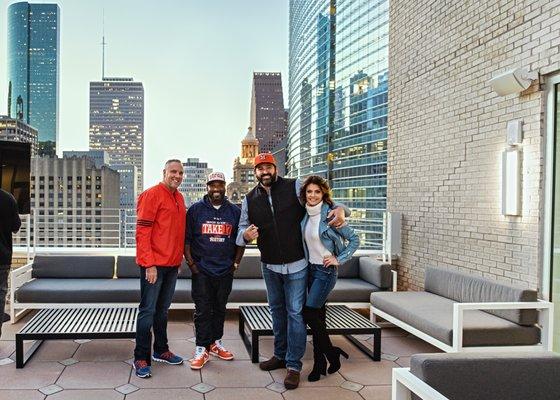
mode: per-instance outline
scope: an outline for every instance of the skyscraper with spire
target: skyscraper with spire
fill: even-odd
[[[102,46],[102,80],[90,82],[89,106],[90,111],[89,122],[89,147],[93,150],[104,150],[109,154],[110,164],[119,166],[128,165],[136,167],[137,175],[137,189],[139,194],[143,189],[144,118],[144,92],[143,83],[135,81],[131,78],[105,77],[105,37],[103,33]],[[136,198],[136,193],[131,196]]]

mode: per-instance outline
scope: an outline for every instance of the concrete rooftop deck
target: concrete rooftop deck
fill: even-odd
[[[21,329],[30,316],[15,324],[5,323],[0,341],[0,400],[24,400],[47,399],[51,400],[74,399],[84,400],[117,399],[137,400],[141,399],[258,400],[306,399],[337,400],[385,400],[391,397],[391,370],[395,367],[408,366],[411,355],[424,352],[438,352],[439,350],[397,328],[384,329],[382,336],[382,362],[373,362],[342,336],[333,336],[333,341],[349,353],[351,359],[343,361],[341,371],[313,383],[307,382],[306,377],[312,365],[312,350],[309,342],[304,361],[304,368],[300,388],[287,392],[282,383],[286,370],[266,372],[260,370],[257,363],[253,365],[238,333],[237,312],[230,311],[227,318],[224,339],[225,345],[234,352],[236,358],[232,361],[224,361],[214,358],[200,371],[192,371],[187,364],[180,366],[172,366],[155,363],[152,368],[153,378],[141,379],[135,377],[131,365],[134,344],[133,340],[46,341],[24,368],[19,370],[15,368],[15,333]],[[194,330],[191,312],[177,311],[172,314],[168,330],[171,350],[188,359],[194,351]],[[261,357],[272,356],[272,338],[262,338],[260,347]],[[359,336],[361,340],[371,343],[371,337]]]

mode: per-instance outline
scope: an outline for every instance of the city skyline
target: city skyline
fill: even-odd
[[[147,3],[140,6],[133,1],[125,0],[115,3],[101,1],[93,4],[60,0],[48,2],[60,6],[60,125],[58,150],[88,150],[88,82],[101,80],[101,56],[102,12],[105,7],[106,76],[133,76],[136,81],[144,82],[146,101],[145,133],[145,186],[151,186],[160,180],[163,163],[168,158],[200,157],[231,178],[231,164],[237,153],[240,134],[249,123],[252,73],[256,71],[278,71],[287,76],[288,5],[283,2],[262,3],[248,0],[240,4],[221,1],[203,5],[196,2],[165,1],[158,5]],[[0,114],[7,113],[6,59],[0,63]],[[0,32],[0,53],[6,55],[6,28]],[[16,1],[4,1],[0,10],[3,23],[7,20],[7,7]],[[153,15],[166,15],[165,22],[153,22]],[[90,28],[83,29],[86,17]]]

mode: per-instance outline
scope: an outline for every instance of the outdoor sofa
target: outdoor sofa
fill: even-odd
[[[560,398],[560,380],[557,375],[560,368],[560,355],[555,353],[538,351],[540,352],[493,353],[456,353],[418,354],[411,357],[410,368],[393,368],[392,400],[418,399],[429,400],[493,400],[497,399],[520,400],[534,399],[545,400],[556,400]]]
[[[553,303],[537,300],[537,291],[521,288],[449,269],[428,267],[425,272],[425,291],[408,291],[389,293],[375,292],[371,294],[370,316],[373,322],[380,317],[447,352],[488,351],[552,350]]]
[[[134,256],[110,255],[37,255],[32,262],[11,272],[10,309],[12,322],[18,320],[27,310],[51,308],[126,306],[137,306],[140,299],[139,267],[136,265]],[[328,300],[330,304],[344,304],[354,308],[367,308],[369,304],[370,294],[377,291],[392,290],[396,288],[395,274],[388,264],[376,260],[368,256],[355,256],[339,269],[339,279]],[[232,291],[229,298],[228,308],[237,308],[241,305],[258,305],[267,303],[265,283],[262,277],[260,258],[258,254],[245,255],[235,275]],[[195,309],[191,294],[191,272],[184,263],[180,269],[171,309]]]

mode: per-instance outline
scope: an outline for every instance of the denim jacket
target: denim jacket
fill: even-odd
[[[324,202],[321,209],[321,218],[319,226],[319,234],[321,241],[325,248],[335,255],[340,265],[341,265],[348,261],[359,246],[359,238],[352,228],[346,224],[339,228],[335,228],[328,225],[327,216],[331,209],[329,205]],[[302,221],[301,222],[301,226],[303,242],[306,259],[309,260],[309,252],[305,240],[305,227],[309,219],[309,214],[306,212]]]

